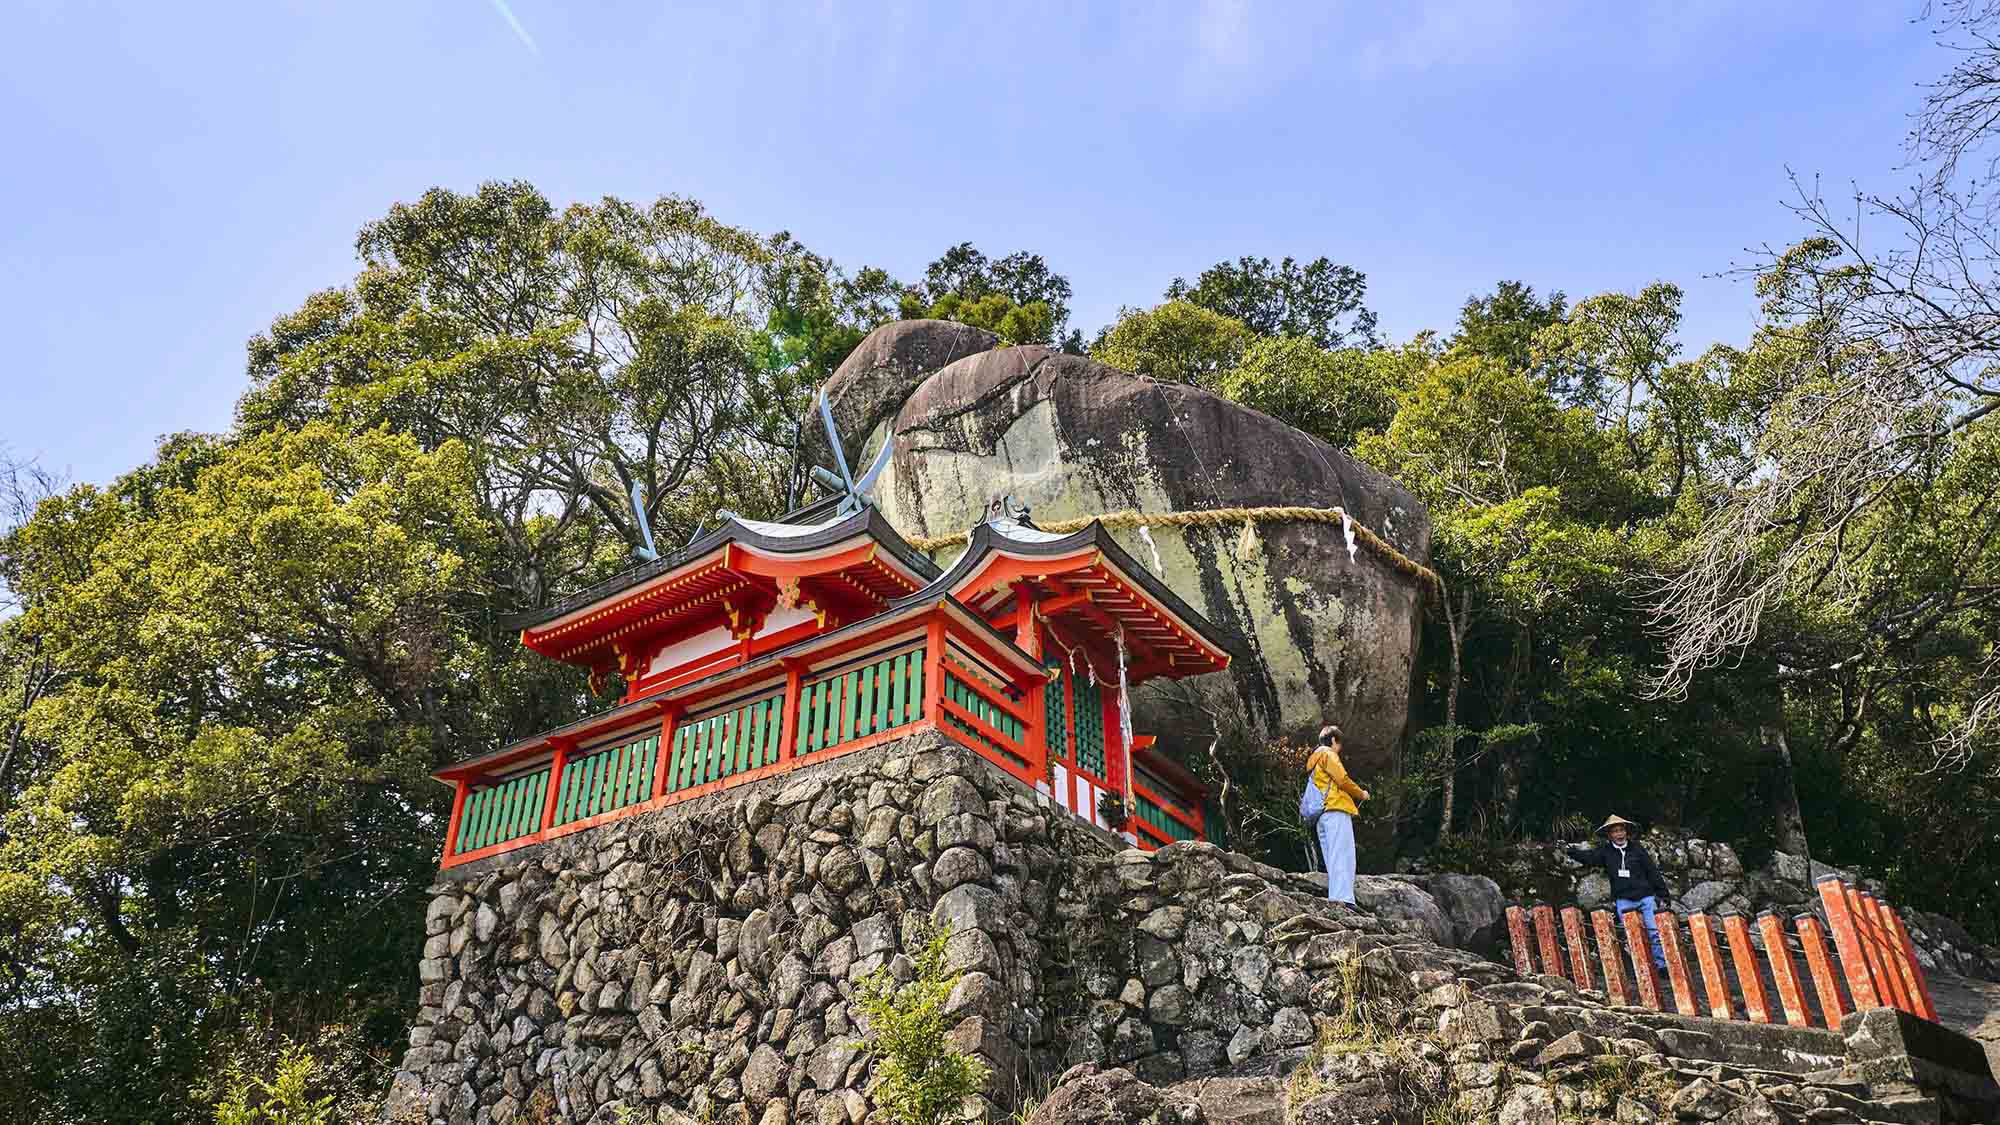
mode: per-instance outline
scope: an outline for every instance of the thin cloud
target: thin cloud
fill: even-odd
[[[1196,38],[1202,58],[1208,65],[1231,68],[1241,67],[1252,61],[1254,45],[1246,0],[1204,0],[1196,13]]]
[[[514,32],[523,44],[534,54],[539,55],[539,47],[513,11],[507,0],[491,0],[493,6]]]

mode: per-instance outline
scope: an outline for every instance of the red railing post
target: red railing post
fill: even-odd
[[[1851,1009],[1841,997],[1837,978],[1827,951],[1821,925],[1817,917],[1809,913],[1798,915],[1794,919],[1802,944],[1818,1001],[1821,1020],[1827,1028],[1838,1030],[1843,1016]]]
[[[1810,1026],[1802,987],[1790,951],[1781,919],[1774,910],[1765,910],[1758,915],[1758,927],[1764,942],[1766,957],[1770,965],[1781,1008],[1789,1024],[1802,1027]]]
[[[1877,920],[1871,908],[1872,897],[1857,886],[1848,885],[1846,889],[1856,926],[1869,962],[1878,997],[1883,1004],[1902,1010],[1907,1010],[1900,979],[1888,957]]]
[[[1557,942],[1555,918],[1553,908],[1546,904],[1538,904],[1531,910],[1544,973],[1560,977],[1565,976],[1560,949]]]
[[[1844,885],[1837,876],[1828,873],[1814,881],[1827,915],[1827,921],[1855,1009],[1868,1010],[1882,1005],[1875,987],[1871,965]]]
[[[1668,964],[1668,973],[1676,1010],[1680,1015],[1697,1016],[1699,1012],[1680,939],[1676,914],[1660,911],[1656,916],[1664,954]]]
[[[573,740],[566,738],[550,738],[553,749],[550,768],[550,779],[547,787],[544,806],[539,823],[541,832],[546,832],[555,825],[561,791],[563,774],[575,745]],[[656,787],[663,771],[655,766]]]
[[[663,705],[661,712],[662,716],[660,733],[652,779],[651,799],[657,800],[663,797],[666,791],[667,775],[673,759],[673,742],[676,736],[681,709],[672,705]]]
[[[1570,966],[1573,974],[1572,981],[1580,988],[1593,988],[1594,982],[1588,956],[1588,945],[1581,911],[1577,907],[1569,906],[1562,909],[1561,917],[1568,948]]]
[[[1724,916],[1724,931],[1749,1020],[1758,1023],[1772,1023],[1774,1018],[1770,1002],[1757,967],[1747,921],[1741,914],[1731,913]]]
[[[1898,948],[1910,970],[1916,998],[1923,1009],[1918,1014],[1933,1022],[1938,1022],[1938,1015],[1921,962],[1917,958],[1913,942],[1899,912],[1884,905],[1885,914]]]
[[[464,810],[469,793],[469,785],[464,779],[456,781],[452,809],[450,815],[444,847],[444,856],[446,860],[456,853],[461,830]]]
[[[1631,1003],[1620,962],[1618,945],[1610,912],[1600,909],[1592,913],[1593,928],[1598,945],[1601,965],[1605,976],[1607,995],[1614,1004],[1625,1005]]]
[[[1524,978],[1534,975],[1526,913],[1521,907],[1509,905],[1505,912],[1514,964],[1518,974]]]
[[[1887,976],[1891,983],[1897,1006],[1908,1013],[1923,1017],[1922,1006],[1918,996],[1917,982],[1910,963],[1902,954],[1901,947],[1889,922],[1885,905],[1872,894],[1863,892],[1863,905]]]
[[[1711,919],[1703,913],[1689,914],[1687,921],[1700,968],[1711,1017],[1726,1020],[1733,1018],[1734,1008],[1723,969]]]
[[[1651,1009],[1662,1010],[1662,1005],[1657,978],[1652,961],[1652,952],[1648,935],[1644,927],[1642,914],[1637,911],[1628,911],[1621,914],[1628,955],[1641,1002]]]

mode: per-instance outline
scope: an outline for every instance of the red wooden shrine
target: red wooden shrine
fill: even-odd
[[[906,543],[874,508],[813,523],[772,523],[732,519],[677,554],[641,565],[523,622],[522,643],[540,655],[588,668],[598,685],[615,675],[626,685],[620,704],[602,713],[447,767],[435,775],[456,790],[442,864],[450,867],[935,729],[969,747],[1079,816],[1148,848],[1204,836],[1203,787],[1142,736],[1127,737],[1121,693],[1154,677],[1180,678],[1224,669],[1230,661],[1209,624],[1123,551],[1100,525],[1058,536],[1002,514],[975,528],[964,553],[944,570]],[[1124,797],[1122,821],[1105,820],[1104,795]]]

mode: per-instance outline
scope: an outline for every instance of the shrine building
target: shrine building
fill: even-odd
[[[442,866],[452,867],[821,762],[927,729],[940,731],[1081,818],[1148,849],[1204,835],[1204,787],[1130,728],[1128,692],[1153,677],[1176,679],[1222,670],[1230,661],[1210,625],[1117,545],[1100,523],[1066,535],[1047,534],[997,501],[958,559],[945,570],[908,545],[872,506],[817,522],[775,523],[733,518],[676,554],[647,562],[526,620],[521,643],[542,656],[590,669],[594,686],[616,674],[626,689],[611,709],[442,769],[434,775],[455,789]]]

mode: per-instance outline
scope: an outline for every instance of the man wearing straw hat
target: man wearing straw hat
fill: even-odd
[[[1666,963],[1655,917],[1657,905],[1670,899],[1671,894],[1664,878],[1649,853],[1631,836],[1636,824],[1613,813],[1597,830],[1607,841],[1597,847],[1565,849],[1570,857],[1586,865],[1602,867],[1607,874],[1618,914],[1639,911],[1650,940],[1652,959],[1657,970],[1665,970]]]

